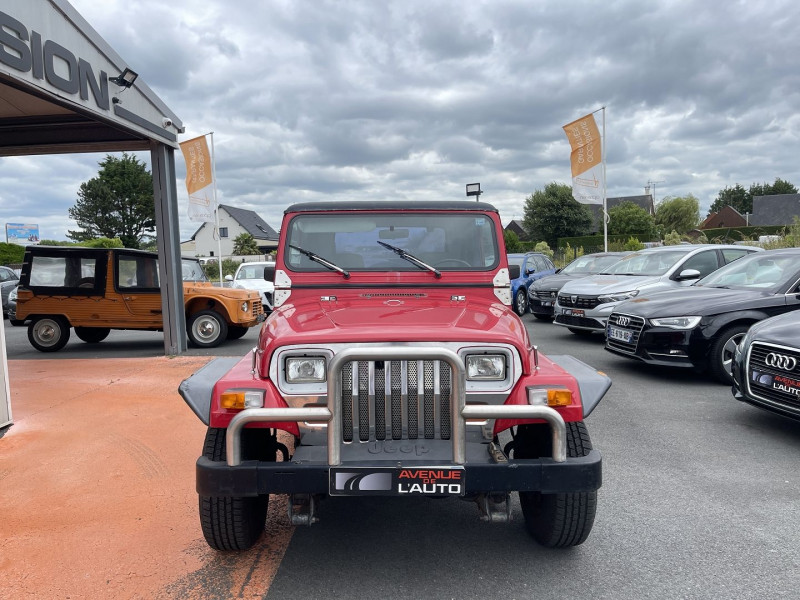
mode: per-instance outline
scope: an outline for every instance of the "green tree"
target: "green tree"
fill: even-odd
[[[709,209],[709,216],[713,213],[718,212],[725,206],[730,206],[742,214],[752,213],[753,207],[753,197],[760,196],[783,194],[792,194],[797,193],[797,188],[789,182],[776,177],[773,184],[764,183],[762,184],[751,184],[750,188],[746,190],[738,183],[732,188],[727,187],[720,191],[717,197]]]
[[[627,201],[608,209],[609,216],[608,233],[613,235],[624,234],[635,234],[648,242],[654,236],[655,228],[655,222],[654,218],[648,211],[632,202]]]
[[[508,230],[504,230],[504,240],[507,253],[515,253],[522,252],[523,248],[520,242],[519,238],[515,232]]]
[[[550,247],[557,247],[558,238],[565,237],[581,236],[591,232],[592,222],[592,215],[586,206],[577,202],[572,195],[571,187],[565,184],[553,182],[546,185],[544,190],[538,190],[525,200],[523,225],[524,229],[530,233],[533,240],[545,240]]]
[[[675,231],[680,234],[684,234],[693,229],[699,224],[700,219],[699,204],[699,200],[691,194],[683,197],[667,197],[657,204],[655,215],[655,223],[660,232],[666,232]]]
[[[155,213],[152,177],[143,164],[133,157],[124,152],[121,159],[110,155],[100,162],[98,176],[82,184],[79,189],[77,203],[67,211],[69,216],[76,221],[81,230],[77,231],[68,231],[68,238],[80,242],[100,237],[120,239],[126,248],[138,248],[143,237],[155,231]]]
[[[245,232],[240,234],[234,239],[233,254],[241,256],[261,254],[261,253],[254,238],[251,234]]]

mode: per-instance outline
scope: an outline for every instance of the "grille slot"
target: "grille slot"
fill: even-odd
[[[342,371],[342,436],[344,442],[386,440],[419,439],[452,439],[451,418],[452,370],[446,362],[429,360],[411,361],[355,361],[344,364]]]
[[[575,296],[573,301],[573,296],[564,294],[558,294],[558,302],[560,306],[564,307],[584,309],[592,309],[600,304],[599,300],[597,296]]]
[[[636,316],[616,313],[612,313],[608,320],[608,324],[620,329],[631,331],[632,335],[630,342],[626,342],[622,340],[606,337],[606,343],[608,347],[623,352],[631,354],[635,354],[642,331],[645,323],[643,318]],[[621,321],[625,322],[624,326]]]
[[[795,381],[800,380],[800,350],[777,346],[761,342],[752,343],[746,367],[746,375],[751,393],[755,396],[772,404],[789,407],[797,410],[800,406],[800,397],[786,390],[793,386],[786,386],[782,389],[773,387],[776,377],[784,377]],[[775,368],[767,365],[767,358],[770,353],[775,353],[788,357],[793,357],[798,361],[793,370]]]

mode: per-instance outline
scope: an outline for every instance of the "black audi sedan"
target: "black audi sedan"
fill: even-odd
[[[732,365],[733,386],[732,390],[735,398],[762,409],[800,420],[800,311],[795,311],[790,313],[766,319],[752,326],[736,349]]]
[[[709,370],[716,379],[728,385],[732,384],[731,365],[735,349],[752,324],[767,318],[800,309],[800,247],[755,253],[739,259],[717,270],[691,286],[672,291],[657,292],[620,303],[609,316],[606,329],[606,349],[619,355],[658,365]]]
[[[601,252],[581,256],[577,258],[555,274],[546,276],[531,283],[528,289],[528,302],[530,310],[538,320],[552,320],[554,316],[554,306],[559,291],[565,283],[579,278],[602,273],[631,252]]]

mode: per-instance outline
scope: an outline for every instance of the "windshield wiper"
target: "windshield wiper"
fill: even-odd
[[[386,248],[394,252],[404,259],[421,268],[433,272],[437,278],[441,278],[441,273],[439,270],[407,252],[401,248],[393,246],[378,240],[377,243]]]
[[[350,279],[350,273],[342,268],[312,252],[294,245],[288,244],[290,248],[294,249],[306,256],[311,260],[320,264],[331,270],[338,272],[346,279]]]

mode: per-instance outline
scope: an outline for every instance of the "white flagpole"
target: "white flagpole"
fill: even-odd
[[[606,140],[605,117],[605,105],[602,109],[603,118],[602,119],[602,127],[603,131],[602,136],[602,154],[603,176],[603,209],[604,231],[604,244],[605,252],[608,252],[608,235],[607,230],[608,222],[606,180]]]
[[[220,287],[223,285],[222,262],[221,239],[219,231],[219,221],[217,195],[214,150],[213,131],[210,132],[211,142],[212,181],[213,183],[213,195],[215,207],[214,211],[215,217],[215,228],[218,244],[218,252],[219,256],[218,261]]]

